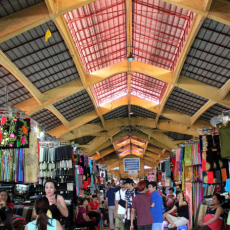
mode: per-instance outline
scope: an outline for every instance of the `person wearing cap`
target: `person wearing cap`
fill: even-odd
[[[88,203],[88,211],[89,209],[88,215],[90,218],[93,217],[97,218],[96,219],[96,227],[100,221],[101,217],[99,206],[99,203],[97,201],[97,195],[93,195],[92,197],[92,201]]]
[[[135,190],[133,186],[133,182],[134,183],[132,179],[128,178],[124,180],[125,187],[127,190],[125,195],[125,199],[127,204],[126,207],[125,224],[125,230],[130,230],[131,222],[131,217],[132,203],[133,199],[136,195]],[[138,228],[136,227],[138,226],[134,225],[135,230]]]
[[[120,179],[120,184],[121,188],[120,190],[116,192],[115,199],[115,230],[124,230],[124,222],[126,210],[126,204],[125,197],[126,189],[124,183],[124,179]]]
[[[114,224],[115,208],[115,188],[116,190],[115,185],[113,181],[110,186],[110,189],[107,191],[106,196],[106,201],[108,208],[109,213],[109,217],[110,229],[113,230],[114,230]]]

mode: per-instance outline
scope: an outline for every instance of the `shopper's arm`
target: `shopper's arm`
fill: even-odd
[[[179,207],[187,205],[187,202],[183,200],[183,196],[181,192],[179,195]]]
[[[116,218],[118,209],[118,204],[119,200],[115,200],[115,214],[114,218]]]
[[[164,213],[164,217],[166,214],[171,214],[173,211],[177,209],[178,208],[174,205],[172,209],[167,212]]]
[[[134,229],[134,225],[133,222],[135,218],[136,214],[136,210],[133,208],[132,207],[131,216],[131,224],[130,222],[131,226],[130,224],[130,230]]]
[[[57,202],[57,207],[62,215],[62,216],[67,217],[68,217],[68,211],[64,198],[60,195],[58,195]]]
[[[37,218],[37,215],[35,210],[34,208],[32,216],[34,220],[35,219]]]
[[[62,227],[59,221],[57,219],[56,222],[56,229],[58,230],[62,230]]]

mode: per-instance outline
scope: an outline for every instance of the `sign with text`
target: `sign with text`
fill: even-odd
[[[128,175],[138,175],[138,171],[136,170],[130,170],[132,171],[128,171]]]
[[[138,158],[125,158],[124,160],[123,158],[124,170],[125,171],[130,171],[135,170],[140,171],[140,159]]]

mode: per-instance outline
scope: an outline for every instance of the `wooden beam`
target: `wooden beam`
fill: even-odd
[[[224,100],[228,93],[229,93],[230,87],[230,80],[228,80],[218,91],[219,96],[220,100]]]
[[[22,74],[22,73],[11,61],[0,49],[0,64],[8,70],[23,86],[31,93],[38,104],[42,104],[43,100],[43,95],[31,82],[26,76]],[[22,111],[24,111],[23,109]]]
[[[229,12],[229,2],[225,0],[215,0],[214,4],[210,10],[211,11],[207,10],[209,4],[203,4],[205,3],[204,0],[181,0],[177,1],[173,0],[162,0],[165,2],[169,3],[173,5],[178,6],[184,9],[189,10],[198,14],[209,18],[227,25],[230,25]]]
[[[41,2],[37,4],[9,15],[0,19],[0,43],[1,43],[24,32],[29,30],[46,22],[54,19],[68,12],[95,1],[96,0],[58,0],[59,5],[61,4],[62,7],[58,9],[58,12],[54,13],[55,9],[51,4],[55,4],[55,0],[52,1],[53,3],[45,5],[48,2],[52,2],[46,0],[46,2]],[[48,9],[47,6],[48,5]]]
[[[50,106],[45,107],[54,114],[63,124],[67,129],[69,128],[69,124],[70,124],[65,118],[53,105],[48,105]]]
[[[211,7],[213,0],[204,0],[204,3],[203,1],[204,9],[203,7],[204,11],[209,11]]]
[[[191,118],[191,125],[193,125],[201,115],[211,107],[217,103],[211,100],[210,100],[200,108]]]
[[[168,137],[168,136],[162,133],[157,133],[157,135],[154,131],[154,130],[144,127],[143,128],[142,126],[140,130],[152,137],[156,140],[167,146],[172,149],[176,149],[178,146],[173,143],[172,138]]]
[[[201,25],[202,25],[205,18],[205,16],[199,15],[195,15],[192,24],[190,28],[184,44],[181,52],[177,61],[176,66],[175,65],[173,76],[174,74],[174,83],[177,83],[179,79],[183,66],[188,54],[191,47],[196,36],[200,29]]]

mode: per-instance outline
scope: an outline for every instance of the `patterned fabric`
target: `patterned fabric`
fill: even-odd
[[[84,218],[83,217],[84,212],[87,216],[87,213],[84,207],[80,207],[78,213],[76,221],[77,224],[81,224],[85,222]]]
[[[115,222],[115,230],[124,230],[124,224],[123,220],[125,217],[125,215],[119,214],[117,214]]]
[[[127,190],[125,195],[125,199],[127,203],[126,215],[125,218],[129,220],[131,219],[132,202],[132,201],[135,196],[135,190],[133,189],[132,191],[128,190]]]
[[[192,145],[186,145],[185,147],[185,151],[184,158],[185,166],[191,166],[191,153]]]

